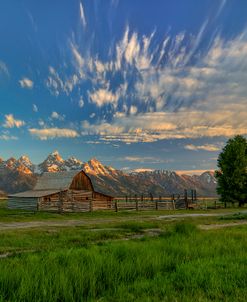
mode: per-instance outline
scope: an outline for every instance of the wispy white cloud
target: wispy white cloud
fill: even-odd
[[[155,163],[161,163],[168,162],[168,160],[163,160],[156,157],[148,156],[126,156],[122,159],[125,161],[140,163],[147,163],[145,164],[150,163],[148,164]]]
[[[106,89],[100,89],[98,90],[93,91],[95,92],[89,93],[89,98],[90,96],[91,101],[99,107],[103,107],[102,106],[107,104],[111,104],[115,107],[118,101],[118,96],[111,91],[110,91]]]
[[[127,156],[123,158],[125,159],[124,160],[132,162],[141,162],[147,159],[150,160],[150,159],[152,160],[155,158],[151,157],[147,157],[131,156]]]
[[[5,115],[5,121],[3,125],[3,127],[8,128],[15,128],[13,127],[19,128],[25,125],[25,121],[16,119],[14,118],[13,114],[7,114],[9,115]]]
[[[37,32],[38,28],[37,23],[35,21],[33,16],[29,10],[26,10],[28,18],[29,18],[31,24],[34,31]]]
[[[0,61],[0,75],[2,73],[8,76],[9,76],[9,71],[7,65],[2,61]]]
[[[131,172],[141,173],[146,172],[150,172],[154,171],[154,169],[146,168],[138,168],[136,169],[132,169]]]
[[[19,81],[20,86],[23,88],[32,89],[34,84],[32,80],[28,78],[25,77],[20,80]]]
[[[138,110],[137,106],[131,105],[130,108],[130,114],[135,115],[138,111]]]
[[[74,138],[79,136],[80,135],[76,131],[72,129],[62,128],[48,128],[40,129],[32,128],[30,129],[29,130],[30,134],[40,139],[41,140],[45,140],[57,138]]]
[[[5,134],[1,134],[0,136],[0,140],[8,141],[11,140],[18,140],[18,137],[10,135],[10,136]]]
[[[78,50],[75,44],[71,43],[71,49],[76,62],[77,63],[79,68],[82,68],[84,64],[84,60],[82,56]]]
[[[154,31],[150,36],[144,36],[140,39],[137,32],[133,32],[131,36],[129,32],[129,27],[127,26],[122,39],[116,44],[116,60],[114,65],[117,70],[120,70],[125,61],[128,65],[134,65],[139,71],[149,68],[153,58],[153,54],[150,50],[150,46],[152,39],[154,35]]]
[[[56,71],[54,67],[50,66],[49,67],[49,75],[45,82],[46,87],[48,88],[52,95],[59,96],[61,92],[66,93],[64,94],[68,95],[72,92],[74,88],[79,82],[79,77],[75,74],[70,75],[72,76],[67,77],[64,79],[63,80],[57,71]]]
[[[18,140],[18,137],[11,135],[9,131],[7,130],[5,130],[1,132],[0,135],[0,140],[8,141],[11,140]]]
[[[239,134],[243,135],[247,134],[247,121],[246,117],[245,106],[239,107],[229,106],[228,108],[224,107],[224,112],[223,116],[220,107],[217,111],[211,112],[206,112],[197,110],[193,111],[183,110],[171,113],[167,112],[155,112],[136,115],[134,120],[132,116],[120,116],[110,123],[104,121],[97,124],[91,124],[86,121],[82,122],[82,135],[99,135],[103,140],[116,141],[121,141],[126,143],[143,142],[152,142],[160,140],[169,139],[199,138],[202,137],[218,137],[223,136],[228,137]],[[238,119],[234,118],[238,113]]]
[[[84,101],[83,98],[80,98],[79,103],[78,101],[78,105],[81,109],[84,105]]]
[[[180,175],[200,175],[205,172],[207,171],[214,172],[214,170],[198,170],[194,169],[196,170],[176,170],[175,172]]]
[[[83,123],[82,131],[83,135],[92,134],[99,135],[102,140],[122,141],[127,143],[136,142],[149,142],[171,138],[191,138],[224,136],[229,137],[236,134],[247,134],[247,116],[246,109],[247,87],[245,82],[247,65],[247,30],[228,40],[223,40],[220,35],[213,37],[208,46],[199,51],[204,36],[208,31],[208,20],[205,20],[195,37],[186,32],[179,33],[174,37],[166,35],[158,46],[155,32],[142,36],[127,26],[121,38],[112,45],[109,50],[109,57],[102,59],[97,52],[93,53],[89,46],[81,48],[74,35],[69,44],[72,56],[72,73],[66,78],[62,78],[63,73],[50,69],[47,85],[57,95],[62,92],[69,95],[75,88],[80,96],[85,81],[86,91],[82,97],[88,97],[91,106],[95,106],[96,117],[91,125],[88,121]],[[227,4],[222,0],[220,10]],[[103,109],[108,109],[111,104],[106,117]],[[76,101],[79,106],[84,103]]]
[[[51,115],[51,119],[57,120],[64,121],[65,117],[65,116],[60,114],[55,111],[53,111]]]
[[[80,10],[80,19],[82,23],[84,28],[85,28],[87,23],[86,20],[83,6],[81,2],[80,2],[79,6]]]
[[[38,123],[40,127],[45,127],[45,122],[41,119],[40,120],[39,118]]]
[[[224,8],[227,2],[227,0],[221,0],[220,3],[218,10],[215,17],[216,19],[218,17]]]
[[[33,104],[32,108],[33,110],[33,112],[38,112],[38,108],[36,104]]]
[[[184,146],[185,149],[193,151],[197,151],[201,150],[206,151],[213,152],[221,150],[221,147],[217,145],[212,144],[198,145],[188,144]]]

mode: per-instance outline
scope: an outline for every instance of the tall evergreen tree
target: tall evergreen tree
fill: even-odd
[[[233,139],[229,139],[226,145],[223,149],[218,158],[218,169],[215,174],[218,181],[217,192],[221,197],[221,201],[225,202],[238,202],[240,206],[246,202],[247,202],[247,140],[243,136],[237,135]]]

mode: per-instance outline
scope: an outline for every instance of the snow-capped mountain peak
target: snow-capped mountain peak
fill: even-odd
[[[63,159],[60,155],[58,151],[54,151],[53,153],[49,154],[47,158],[36,168],[36,173],[51,172],[65,171],[76,170],[81,170],[82,168],[83,163],[79,160],[74,157],[71,157],[66,160]]]
[[[65,170],[81,170],[83,165],[82,161],[81,161],[76,158],[72,156],[73,157],[69,157],[66,161],[65,159],[64,164]]]
[[[101,176],[111,175],[115,173],[116,171],[115,169],[109,166],[104,166],[100,161],[95,158],[90,159],[88,162],[84,164],[83,168],[85,172],[94,175],[103,175]]]
[[[18,162],[28,167],[32,167],[33,165],[31,161],[28,156],[25,155],[21,156],[18,160]]]
[[[209,184],[216,184],[216,180],[214,174],[215,173],[211,171],[207,171],[203,173],[199,176],[202,181],[203,179],[203,181],[208,183]]]
[[[63,162],[64,161],[62,157],[60,155],[58,151],[56,151],[52,152],[52,153],[48,155],[47,159],[59,161],[57,162]]]
[[[49,154],[47,158],[39,165],[38,166],[41,173],[44,172],[56,172],[60,170],[61,170],[62,164],[63,166],[64,161],[58,152],[59,151],[54,151],[53,153]]]

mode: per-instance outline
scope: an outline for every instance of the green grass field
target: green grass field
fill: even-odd
[[[0,209],[0,222],[8,223],[16,221],[55,220],[66,221],[70,219],[81,219],[87,221],[87,225],[68,227],[49,227],[22,229],[0,230],[0,301],[114,301],[247,301],[247,225],[238,225],[221,229],[201,230],[200,225],[236,223],[247,221],[247,215],[243,213],[237,213],[235,209],[229,216],[188,218],[169,220],[156,219],[157,215],[166,215],[167,211],[157,212],[137,212],[107,213],[103,212],[62,215],[43,213],[32,214],[8,211],[3,203]],[[177,210],[176,214],[186,212]],[[94,224],[97,219],[101,222]],[[111,221],[104,220],[111,217]],[[216,210],[208,213],[217,213]]]

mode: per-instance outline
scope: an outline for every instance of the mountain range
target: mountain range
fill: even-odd
[[[5,161],[0,158],[0,190],[9,193],[13,193],[28,190],[33,188],[39,175],[45,172],[52,172],[78,170],[84,170],[90,177],[97,188],[104,192],[113,196],[138,195],[148,195],[151,193],[155,196],[161,196],[173,194],[183,193],[185,189],[196,189],[198,195],[209,196],[216,196],[216,180],[212,171],[207,171],[199,175],[180,175],[173,171],[161,170],[134,172],[125,172],[103,164],[95,158],[92,159],[87,162],[83,162],[73,157],[64,160],[57,151],[50,154],[43,162],[37,165],[33,164],[27,156],[21,156],[18,160],[12,157]]]

